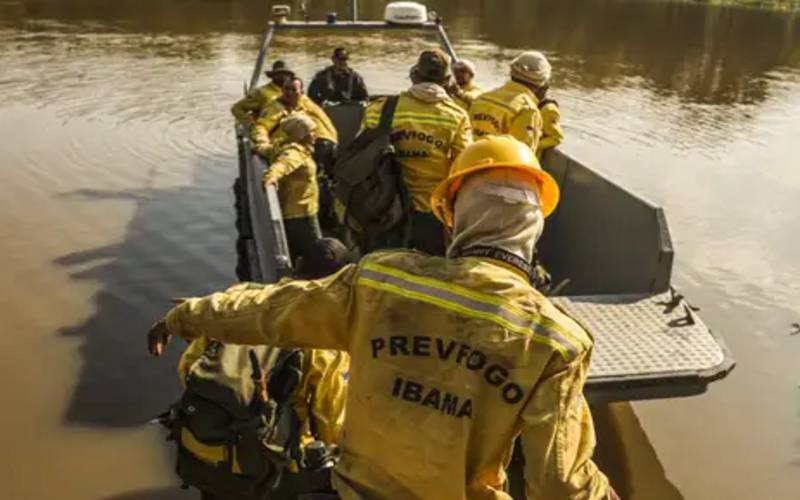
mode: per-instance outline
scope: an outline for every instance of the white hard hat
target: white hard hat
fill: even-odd
[[[476,74],[476,68],[475,64],[471,61],[466,59],[460,59],[453,63],[453,71],[460,68],[467,69],[474,77]]]
[[[538,86],[543,86],[550,80],[552,69],[551,65],[543,53],[536,51],[527,51],[518,55],[511,63],[511,76]]]

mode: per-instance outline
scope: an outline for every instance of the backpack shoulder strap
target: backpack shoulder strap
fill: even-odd
[[[387,97],[382,110],[378,128],[385,132],[390,132],[392,121],[399,98],[397,95],[393,95]]]
[[[270,397],[280,405],[287,403],[302,380],[303,373],[304,353],[302,349],[296,348],[282,349],[274,365],[270,371],[268,379],[268,390]]]

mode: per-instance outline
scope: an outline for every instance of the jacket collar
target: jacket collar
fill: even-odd
[[[535,93],[528,87],[515,81],[509,79],[504,85],[503,88],[518,93],[522,93],[526,94],[532,98],[534,102],[538,104],[539,100]]]
[[[290,112],[299,110],[303,111],[307,111],[309,107],[309,103],[312,102],[307,95],[303,94],[298,101],[297,106],[293,108],[289,108],[285,101],[284,101],[282,97],[279,97],[278,100],[285,111]]]
[[[515,255],[501,249],[483,246],[476,246],[463,250],[457,250],[450,253],[454,257],[471,257],[486,261],[510,271],[520,277],[524,279],[527,283],[531,283],[532,265]]]

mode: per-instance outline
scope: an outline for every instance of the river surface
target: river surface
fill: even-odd
[[[144,335],[150,322],[166,310],[168,297],[208,292],[233,282],[235,257],[231,183],[237,170],[230,108],[249,76],[269,7],[267,1],[201,0],[0,0],[0,289],[3,404],[0,413],[0,499],[163,500],[191,497],[175,487],[171,455],[159,429],[144,424],[178,396],[175,346],[166,360],[146,356]],[[589,0],[428,2],[444,17],[457,52],[476,61],[480,83],[490,88],[504,79],[508,62],[521,48],[545,50],[555,64],[554,96],[560,101],[568,134],[565,150],[632,190],[665,207],[676,247],[674,282],[701,309],[704,320],[725,337],[739,364],[732,374],[701,396],[597,408],[600,461],[625,499],[800,499],[800,335],[790,335],[800,314],[800,13],[663,1]],[[325,64],[333,45],[348,45],[372,92],[396,91],[408,85],[405,77],[417,51],[431,42],[370,33],[366,36],[276,39],[275,51],[306,77]],[[311,15],[346,11],[346,2],[309,1]],[[379,18],[384,2],[362,2],[361,17]]]

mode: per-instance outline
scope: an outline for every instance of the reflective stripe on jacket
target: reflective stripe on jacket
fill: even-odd
[[[403,168],[403,180],[411,198],[413,209],[422,212],[430,212],[430,197],[435,187],[448,175],[452,161],[472,141],[472,135],[468,117],[465,111],[449,98],[436,102],[426,102],[416,98],[407,92],[402,92],[399,97],[392,123],[392,142],[396,149],[398,160]],[[378,99],[367,107],[362,124],[362,128],[374,128],[378,126],[385,99]]]
[[[531,287],[524,274],[492,260],[472,257],[445,259],[412,252],[378,252],[326,279],[314,281],[284,281],[264,288],[191,299],[171,310],[166,319],[169,332],[189,338],[204,335],[230,342],[347,350],[352,358],[344,428],[340,442],[343,454],[335,470],[334,485],[343,499],[385,498],[392,499],[511,499],[503,490],[505,471],[516,436],[522,437],[528,498],[594,500],[606,497],[609,482],[591,460],[595,440],[591,416],[581,392],[588,372],[593,342],[586,330]]]
[[[543,122],[542,135],[537,151],[537,155],[541,157],[542,152],[546,149],[555,147],[561,144],[564,140],[564,132],[560,122],[561,118],[560,111],[558,104],[555,100],[549,99],[545,99],[539,103],[539,107]]]
[[[318,214],[319,202],[319,188],[317,178],[317,167],[312,151],[309,147],[296,143],[283,143],[278,149],[275,159],[271,162],[264,174],[263,183],[274,181],[278,183],[278,193],[283,219],[289,219],[312,216]]]
[[[281,99],[276,99],[263,110],[260,117],[256,122],[252,135],[256,152],[267,152],[278,144],[286,140],[286,136],[280,129],[279,125],[282,119],[292,113],[300,111],[306,113],[317,125],[316,131],[318,138],[328,140],[334,143],[338,142],[337,132],[331,120],[325,111],[304,94],[300,99],[296,108],[289,110]]]
[[[536,150],[542,131],[542,119],[537,105],[538,100],[532,90],[522,84],[509,80],[505,85],[479,95],[470,107],[469,114],[473,129],[476,136],[509,134]]]
[[[282,95],[282,89],[271,81],[270,83],[253,90],[246,96],[234,104],[230,111],[239,122],[248,125],[254,124],[254,115],[257,117],[268,104]]]

